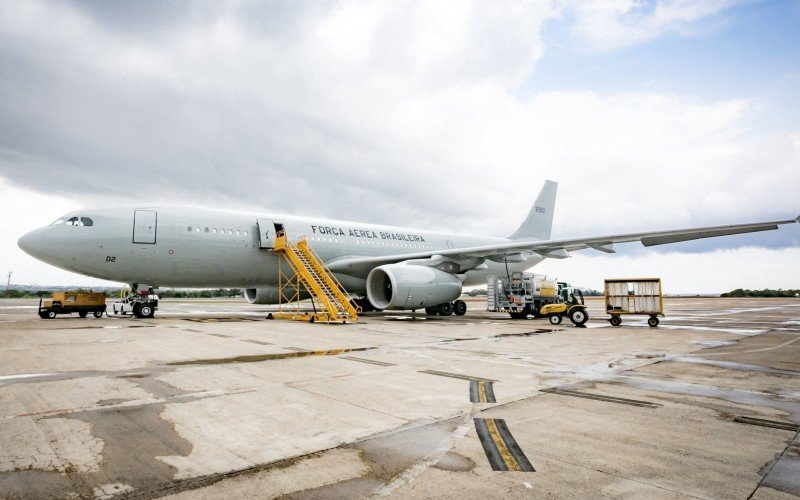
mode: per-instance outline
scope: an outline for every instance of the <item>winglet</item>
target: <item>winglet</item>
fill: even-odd
[[[557,191],[557,183],[553,181],[547,180],[538,195],[525,220],[513,234],[508,238],[513,239],[522,239],[549,240],[551,235],[553,217]]]

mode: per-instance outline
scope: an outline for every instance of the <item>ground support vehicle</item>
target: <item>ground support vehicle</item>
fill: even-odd
[[[127,295],[119,301],[112,304],[112,310],[115,315],[118,314],[124,315],[131,314],[138,318],[153,318],[158,307],[159,297],[154,293],[152,288],[141,290],[134,288],[132,292]]]
[[[645,315],[649,316],[647,323],[651,327],[657,327],[659,323],[658,316],[664,317],[663,310],[663,299],[661,282],[660,278],[625,278],[621,279],[605,279],[605,309],[610,316],[609,321],[614,326],[619,326],[622,321],[621,315]]]
[[[68,291],[66,292],[55,292],[50,299],[40,299],[38,314],[42,319],[53,319],[60,314],[69,314],[76,313],[82,318],[86,318],[90,312],[99,319],[106,310],[106,297],[105,293]]]
[[[579,289],[569,293],[570,300],[544,305],[540,310],[540,314],[549,318],[550,323],[554,325],[560,324],[566,315],[575,326],[581,327],[588,321],[589,315],[584,303],[583,294]]]
[[[508,312],[512,319],[524,319],[531,315],[537,318],[547,316],[554,325],[560,323],[563,316],[567,316],[577,325],[583,325],[588,319],[588,313],[583,305],[582,296],[580,300],[576,299],[571,286],[567,283],[547,279],[545,276],[516,272],[506,277],[491,276],[487,277],[487,310],[495,312]]]

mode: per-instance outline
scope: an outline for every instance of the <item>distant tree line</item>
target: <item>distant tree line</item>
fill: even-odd
[[[790,289],[786,290],[780,289],[776,290],[770,289],[757,290],[743,289],[740,288],[726,293],[721,294],[721,297],[796,297],[800,296],[800,289]]]
[[[12,289],[0,291],[0,298],[32,298],[49,297],[52,293],[49,291],[42,290],[38,291],[18,290]]]

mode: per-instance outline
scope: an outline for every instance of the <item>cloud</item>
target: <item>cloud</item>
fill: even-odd
[[[697,29],[697,23],[713,18],[733,6],[743,2],[734,0],[659,0],[654,2],[639,0],[579,0],[572,3],[568,15],[574,20],[571,29],[583,50],[591,52],[603,52],[634,45],[655,39],[667,33],[677,33],[690,36]]]
[[[794,186],[800,181],[800,130],[761,129],[761,96],[712,100],[667,93],[550,91],[530,94],[526,89],[547,49],[546,24],[560,16],[571,19],[578,33],[607,50],[678,30],[723,12],[728,2],[579,3],[558,6],[529,2],[362,2],[174,3],[42,2],[0,2],[0,176],[17,187],[54,195],[51,219],[68,210],[64,198],[82,206],[126,202],[192,203],[261,212],[274,211],[497,235],[510,234],[525,216],[544,178],[560,180],[555,234],[569,236],[780,218],[797,215]],[[796,237],[781,229],[756,242],[775,247],[796,245]]]

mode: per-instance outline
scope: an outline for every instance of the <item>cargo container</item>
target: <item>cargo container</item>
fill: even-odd
[[[614,326],[618,326],[622,323],[621,315],[648,315],[648,325],[652,327],[658,326],[659,322],[658,316],[664,317],[663,310],[663,300],[661,278],[623,278],[619,279],[605,279],[605,308],[610,317],[609,321]]]

